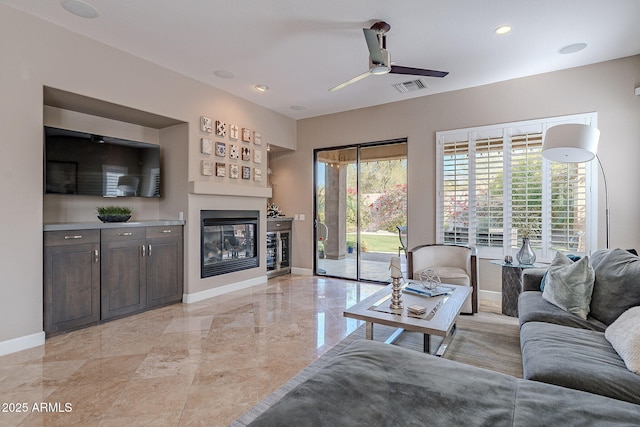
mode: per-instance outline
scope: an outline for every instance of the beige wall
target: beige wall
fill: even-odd
[[[436,162],[435,135],[436,131],[596,111],[601,135],[599,155],[606,170],[610,190],[611,226],[611,245],[621,247],[640,247],[640,229],[636,218],[640,208],[640,197],[635,189],[640,181],[640,168],[636,167],[640,159],[640,97],[634,95],[634,88],[640,85],[640,55],[628,58],[453,92],[440,94],[384,105],[298,121],[298,148],[295,153],[273,154],[271,160],[274,200],[286,213],[305,213],[306,221],[295,221],[294,238],[294,266],[311,270],[313,261],[312,197],[313,193],[312,174],[313,149],[317,148],[408,137],[408,205],[409,247],[435,241],[435,208]],[[500,291],[500,272],[498,267],[484,263],[481,267],[481,289]],[[604,242],[604,194],[600,184],[599,242]]]
[[[146,220],[156,215],[166,219],[178,218],[178,212],[183,211],[188,222],[185,243],[185,292],[198,292],[265,275],[264,258],[261,267],[242,274],[232,274],[204,281],[199,278],[199,264],[192,261],[198,257],[199,229],[190,221],[197,221],[199,209],[234,209],[236,205],[266,211],[266,199],[260,198],[188,194],[188,181],[203,181],[228,184],[228,179],[200,176],[200,160],[206,157],[199,152],[200,137],[207,136],[199,130],[199,117],[203,115],[260,131],[263,135],[263,143],[273,143],[288,149],[296,148],[296,125],[294,120],[248,102],[229,94],[27,15],[0,4],[0,94],[0,128],[2,132],[0,164],[0,192],[2,199],[0,218],[0,351],[19,341],[42,333],[42,228],[44,220],[69,220],[69,209],[59,201],[43,204],[43,161],[42,128],[44,121],[43,86],[50,87],[174,119],[185,124],[149,132],[163,148],[163,170],[173,179],[163,185],[166,196],[157,204],[138,204]],[[72,220],[95,221],[95,202],[81,198],[73,203],[78,211],[73,213]],[[243,182],[247,186],[267,187],[265,179],[261,182]],[[265,177],[267,165],[263,165]]]

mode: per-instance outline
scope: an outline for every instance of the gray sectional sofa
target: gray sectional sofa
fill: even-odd
[[[583,319],[552,304],[542,297],[541,285],[546,269],[526,269],[523,274],[523,290],[519,299],[519,319],[521,327],[521,344],[524,378],[584,391],[634,403],[640,405],[640,375],[629,370],[623,360],[605,337],[605,330],[627,309],[640,304],[640,262],[637,256],[621,249],[597,251],[590,260],[595,273],[595,281],[591,298],[589,315]]]
[[[631,259],[619,251],[606,251],[592,256],[596,279],[591,300],[592,316],[582,319],[546,301],[539,290],[545,270],[525,269],[524,290],[519,299],[521,342],[525,380],[403,348],[372,341],[360,340],[352,343],[309,378],[294,388],[250,423],[252,427],[273,426],[500,426],[640,426],[640,376],[627,369],[624,362],[605,338],[603,331],[627,308],[640,304],[640,261]],[[631,269],[628,261],[638,261]]]

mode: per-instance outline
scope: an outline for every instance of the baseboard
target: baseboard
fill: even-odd
[[[312,269],[296,267],[292,267],[291,269],[291,273],[294,274],[307,276],[311,276],[314,274],[313,273]]]
[[[267,283],[267,276],[262,276],[256,278],[230,284],[202,291],[189,294],[183,294],[183,303],[189,304],[197,302],[236,291],[252,287],[258,285]]]
[[[45,344],[45,332],[43,331],[34,334],[12,339],[6,341],[0,342],[0,356],[6,355],[12,353],[43,345]]]
[[[479,293],[479,299],[484,300],[500,302],[502,301],[502,293],[500,292],[494,291],[480,290]]]

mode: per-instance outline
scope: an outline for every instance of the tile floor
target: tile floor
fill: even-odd
[[[0,426],[193,426],[225,426],[281,385],[358,327],[362,323],[342,316],[344,309],[380,289],[380,285],[356,283],[338,279],[290,275],[270,279],[267,284],[189,305],[177,304],[47,339],[44,346],[0,357],[0,392],[3,406],[0,410]],[[49,412],[37,412],[43,402]]]
[[[272,279],[267,284],[189,305],[178,304],[47,339],[44,346],[0,357],[0,393],[3,406],[0,410],[0,426],[80,425],[85,426],[157,426],[226,425],[285,382],[359,326],[360,322],[342,317],[342,310],[380,289],[380,285],[362,284],[335,279],[291,275]],[[38,412],[41,403],[48,403],[49,412]]]

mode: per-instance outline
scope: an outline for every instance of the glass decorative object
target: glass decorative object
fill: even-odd
[[[533,265],[536,260],[536,256],[534,252],[531,247],[529,238],[522,238],[522,246],[516,255],[516,258],[519,264],[526,265]]]

